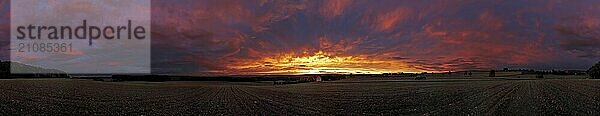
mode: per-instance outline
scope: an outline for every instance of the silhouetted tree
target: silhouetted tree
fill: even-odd
[[[491,70],[489,74],[489,77],[495,77],[495,70]]]
[[[536,76],[536,78],[544,78],[544,73],[538,73]]]
[[[599,62],[590,68],[589,69],[587,72],[588,74],[591,78],[600,79],[600,62]]]
[[[10,73],[10,62],[6,61],[0,60],[0,78],[8,78],[8,77]]]

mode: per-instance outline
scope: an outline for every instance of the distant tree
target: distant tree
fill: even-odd
[[[588,74],[591,78],[600,79],[600,62],[599,62],[590,68],[589,69],[587,72]]]
[[[489,77],[495,77],[495,70],[491,70],[489,73]]]
[[[542,73],[538,73],[536,76],[536,78],[544,78],[544,74]]]

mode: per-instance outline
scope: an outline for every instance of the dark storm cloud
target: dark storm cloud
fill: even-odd
[[[589,16],[577,19],[576,19],[578,23],[571,24],[567,25],[556,25],[555,29],[561,37],[567,38],[569,39],[561,39],[559,44],[563,49],[568,51],[581,57],[594,58],[600,58],[600,18],[590,19],[588,18],[593,16]]]
[[[567,37],[568,37],[572,38],[568,40],[562,40],[560,41],[560,45],[563,49],[568,51],[581,57],[593,58],[597,58],[600,57],[600,39],[598,33],[598,29],[585,31],[586,32],[572,32],[575,30],[564,29],[560,29],[560,28],[556,30],[558,31],[562,34]]]

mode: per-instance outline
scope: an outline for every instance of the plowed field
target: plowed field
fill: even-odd
[[[227,115],[246,114],[286,115],[301,114],[368,114],[379,115],[384,114],[427,115],[500,115],[600,115],[600,80],[578,79],[536,79],[522,80],[500,79],[435,79],[419,81],[410,80],[388,81],[362,81],[358,80],[348,81],[320,82],[286,85],[273,85],[269,83],[255,83],[247,82],[243,83],[221,82],[100,82],[88,80],[64,79],[9,79],[0,81],[0,113],[12,115],[45,114],[99,114],[118,115],[116,114],[144,115],[207,114],[205,115],[223,114]]]

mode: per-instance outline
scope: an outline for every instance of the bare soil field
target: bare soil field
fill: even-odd
[[[582,79],[513,79],[490,78],[486,79],[433,79],[414,81],[405,80],[395,81],[378,81],[354,79],[326,82],[319,82],[285,85],[273,85],[269,83],[239,82],[241,83],[224,82],[104,82],[76,79],[10,79],[0,80],[0,113],[4,115],[34,115],[38,114],[71,115],[79,114],[98,115],[164,115],[187,114],[213,115],[217,114],[230,115],[248,114],[279,115],[312,114],[334,114],[380,115],[390,114],[413,115],[600,115],[600,80]]]

